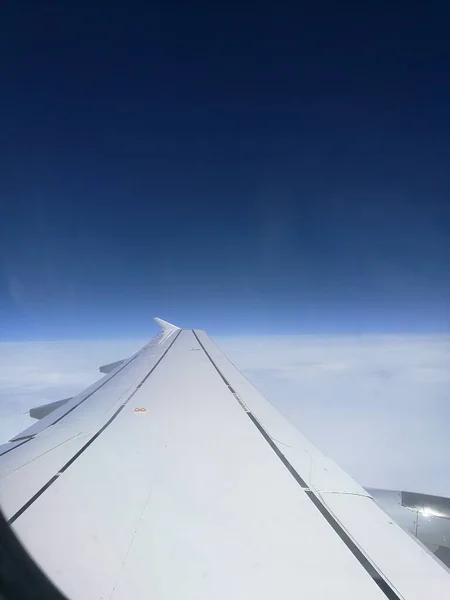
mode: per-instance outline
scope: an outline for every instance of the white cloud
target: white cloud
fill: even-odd
[[[216,338],[217,343],[261,392],[323,451],[334,459],[363,485],[415,490],[450,496],[450,459],[448,429],[450,421],[450,335],[423,336],[379,336],[289,336]],[[98,366],[130,355],[144,344],[146,340],[103,341],[0,343],[0,444],[30,424],[28,408],[76,394],[99,377]]]
[[[30,408],[75,395],[102,376],[98,370],[99,366],[130,355],[138,350],[145,342],[136,340],[130,341],[79,341],[57,342],[0,342],[0,444],[6,441],[31,424],[36,422],[27,415]]]
[[[448,430],[450,419],[450,336],[377,335],[373,336],[292,336],[219,340],[221,347],[235,363],[243,369],[252,383],[312,441],[324,452],[330,456],[362,484],[367,486],[417,490],[450,496],[450,459]]]

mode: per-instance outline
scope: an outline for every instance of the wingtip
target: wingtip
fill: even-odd
[[[156,324],[160,326],[163,331],[168,333],[171,332],[176,331],[180,329],[179,327],[164,320],[160,318],[156,317],[154,317],[154,322],[155,320]]]

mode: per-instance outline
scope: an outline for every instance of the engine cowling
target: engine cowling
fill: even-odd
[[[446,566],[450,568],[450,498],[413,492],[370,488],[366,488],[383,510],[391,516],[398,525],[415,537],[432,551]]]

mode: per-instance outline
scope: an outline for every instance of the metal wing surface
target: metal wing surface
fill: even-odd
[[[422,546],[401,529],[376,504],[370,494],[318,450],[259,393],[201,330],[181,329],[161,321],[162,333],[131,358],[116,363],[98,383],[68,400],[0,448],[0,507],[19,539],[43,571],[67,597],[74,600],[107,599],[204,600],[238,599],[379,600],[450,599],[450,573]]]

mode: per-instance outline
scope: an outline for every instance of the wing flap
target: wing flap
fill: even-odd
[[[255,416],[272,439],[308,485],[320,491],[337,491],[369,496],[368,492],[357,483],[316,447],[275,408],[261,393],[257,391],[235,366],[219,349],[204,331],[195,329],[195,334],[210,359],[231,387],[238,400]]]
[[[415,547],[416,542],[387,516],[367,492],[330,459],[326,457],[283,417],[274,408],[243,376],[223,354],[204,332],[195,330],[195,335],[230,391],[245,409],[250,411],[277,455],[301,486],[309,489],[308,495],[319,511],[342,538],[347,538],[347,546],[354,546],[353,552],[371,565],[374,580],[381,584],[390,598],[411,598],[419,600],[427,595],[430,588],[434,592],[450,589],[450,581],[448,574],[420,544]],[[396,560],[397,554],[402,556],[402,560]]]

